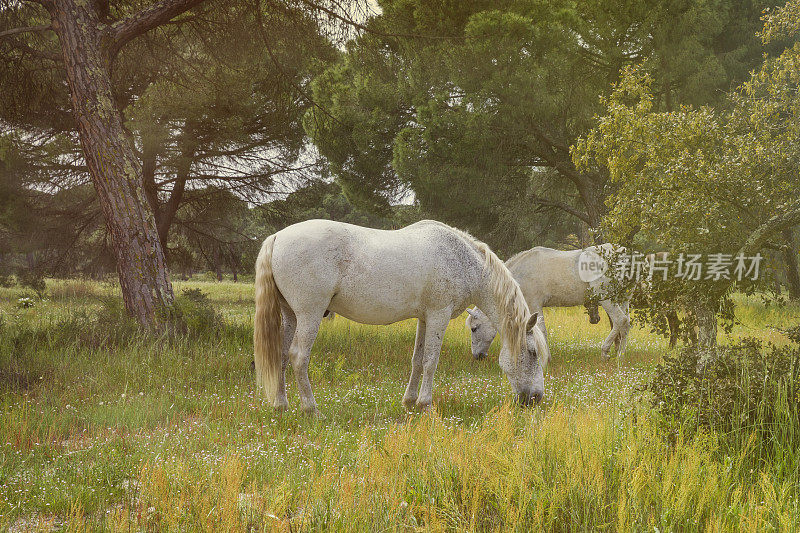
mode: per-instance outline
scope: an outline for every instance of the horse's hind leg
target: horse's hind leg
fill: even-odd
[[[322,310],[317,315],[296,313],[296,326],[295,333],[288,350],[291,363],[294,371],[301,403],[302,410],[308,413],[320,416],[308,376],[308,368],[311,349],[317,335],[322,316]]]
[[[282,368],[279,377],[277,391],[274,403],[275,410],[284,410],[288,408],[288,401],[286,397],[286,371],[289,360],[289,350],[295,334],[296,324],[296,317],[294,313],[287,304],[281,303],[282,313],[283,335],[282,344]]]
[[[615,340],[615,344],[618,358],[622,358],[626,350],[628,335],[630,328],[630,311],[629,302],[626,302],[619,305],[622,315],[619,333]]]
[[[630,325],[630,320],[627,311],[627,305],[621,306],[605,299],[601,304],[608,314],[612,324],[612,330],[604,341],[601,348],[601,353],[604,358],[609,358],[609,354],[612,344],[615,344],[617,348],[617,356],[622,357],[627,343],[627,336]]]
[[[411,409],[414,405],[419,395],[419,382],[423,369],[423,359],[426,324],[424,319],[420,318],[418,321],[414,349],[412,357],[412,366],[410,378],[402,402],[407,409]]]

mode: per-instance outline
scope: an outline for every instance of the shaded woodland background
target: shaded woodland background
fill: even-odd
[[[434,218],[470,231],[504,256],[535,245],[570,248],[608,239],[648,251],[678,251],[693,244],[711,251],[761,251],[770,257],[768,287],[799,298],[796,154],[792,121],[796,116],[796,2],[639,0],[629,2],[388,0],[377,3],[297,0],[116,2],[6,1],[0,3],[0,277],[34,284],[44,276],[121,278],[126,308],[144,323],[152,322],[156,305],[171,305],[170,279],[202,274],[218,278],[250,274],[259,243],[270,233],[305,218],[327,218],[380,228],[399,227],[422,218]],[[729,285],[719,287],[708,305],[720,309]],[[140,302],[133,294],[152,294]]]

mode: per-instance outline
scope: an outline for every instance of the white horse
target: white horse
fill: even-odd
[[[535,247],[515,255],[506,262],[507,267],[519,284],[532,313],[540,315],[539,326],[546,337],[547,333],[542,312],[543,307],[563,307],[581,305],[585,303],[588,287],[602,295],[609,278],[599,272],[594,276],[581,275],[579,261],[584,250],[562,251],[544,247]],[[599,302],[607,312],[612,325],[612,330],[601,346],[601,355],[608,359],[611,345],[615,344],[618,357],[622,357],[626,348],[628,334],[630,327],[629,301],[615,302],[610,299],[604,299]],[[484,359],[497,332],[481,309],[468,309],[466,324],[471,331],[472,356],[477,359]],[[612,244],[588,247],[586,252],[595,254],[595,258],[608,257],[612,252]],[[590,310],[592,324],[600,320],[595,308]],[[583,281],[589,277],[594,278],[591,282]]]
[[[545,337],[536,326],[537,315],[531,315],[519,286],[501,260],[484,244],[465,233],[435,221],[422,221],[396,231],[378,230],[325,220],[310,220],[290,226],[268,237],[263,243],[256,264],[254,338],[256,378],[277,410],[287,409],[285,374],[288,361],[293,365],[303,411],[319,414],[308,377],[309,356],[324,313],[329,310],[355,321],[368,324],[388,324],[411,318],[418,318],[416,338],[411,365],[411,375],[403,399],[405,407],[428,408],[432,399],[433,378],[447,324],[470,304],[485,310],[488,321],[501,331],[503,346],[499,362],[520,402],[527,405],[542,398],[544,387],[541,359],[546,360],[549,354]]]

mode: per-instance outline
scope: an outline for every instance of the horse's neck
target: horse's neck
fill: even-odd
[[[501,311],[498,309],[497,304],[491,290],[489,283],[487,281],[487,286],[477,298],[476,305],[486,316],[498,332],[502,330],[503,321]]]
[[[483,266],[479,267],[481,272],[480,278],[481,282],[476,288],[476,293],[474,297],[475,303],[484,313],[494,326],[497,331],[504,331],[503,325],[508,323],[506,315],[511,311],[506,304],[497,302],[507,297],[499,298],[494,294],[494,290],[507,291],[514,291],[514,297],[520,298],[521,307],[528,307],[513,277],[501,260],[494,255],[485,244],[473,240],[467,235],[462,235],[465,241],[474,248],[480,257],[479,265],[483,265],[483,259],[487,258],[488,268]],[[491,254],[490,258],[485,256]]]

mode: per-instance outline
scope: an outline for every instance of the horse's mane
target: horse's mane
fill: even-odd
[[[525,342],[527,321],[531,315],[521,289],[504,263],[486,244],[464,231],[437,221],[430,221],[450,229],[484,256],[484,269],[489,275],[491,288],[495,304],[502,317],[501,332],[503,341],[510,351],[512,360],[516,364],[517,358]]]

